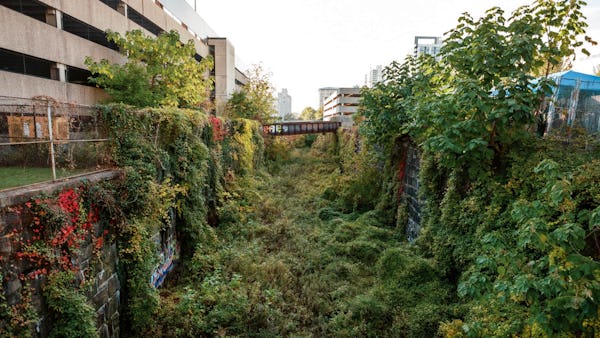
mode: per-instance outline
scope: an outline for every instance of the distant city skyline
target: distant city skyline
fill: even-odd
[[[456,26],[461,13],[468,12],[475,18],[482,16],[488,8],[498,6],[505,10],[508,16],[518,6],[531,4],[533,0],[424,0],[416,2],[393,2],[386,0],[374,0],[367,2],[360,0],[316,0],[286,1],[284,6],[281,1],[269,0],[246,1],[242,0],[226,0],[220,1],[186,0],[193,7],[195,3],[198,14],[221,36],[227,37],[235,47],[236,54],[246,66],[261,63],[265,69],[272,73],[271,82],[276,88],[275,94],[286,87],[293,97],[292,112],[299,113],[307,106],[318,108],[318,88],[331,87],[351,87],[364,85],[365,72],[375,65],[387,66],[393,61],[402,61],[406,56],[414,53],[414,36],[440,36]],[[588,5],[583,8],[588,24],[587,34],[600,42],[600,0],[588,0]],[[589,65],[597,59],[586,62],[580,57],[575,66],[579,71],[592,72],[593,66]],[[593,55],[600,54],[600,46],[588,47]]]

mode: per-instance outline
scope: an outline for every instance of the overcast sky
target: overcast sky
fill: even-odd
[[[509,12],[521,5],[530,4],[529,0],[343,0],[186,0],[193,6],[195,1],[197,12],[220,36],[228,38],[235,47],[236,55],[242,62],[242,71],[254,64],[262,63],[264,68],[272,74],[271,81],[278,91],[286,87],[292,98],[292,111],[298,113],[307,106],[316,108],[318,104],[318,89],[322,87],[350,87],[364,84],[365,76],[371,67],[378,65],[386,66],[395,60],[402,61],[406,55],[412,53],[415,36],[439,36],[456,26],[458,17],[465,11],[478,18],[490,7],[498,6]],[[589,23],[588,34],[600,42],[600,0],[588,0],[588,5],[584,10]],[[600,54],[600,47],[590,48],[593,54]],[[593,62],[600,65],[600,58],[596,58]],[[582,70],[592,70],[591,65]]]

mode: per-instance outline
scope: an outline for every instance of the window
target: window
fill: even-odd
[[[38,58],[24,54],[0,48],[0,69],[6,71],[35,76],[51,79],[51,69],[54,64],[54,62]]]
[[[98,44],[103,46],[114,50],[118,50],[118,46],[113,42],[107,40],[106,33],[101,30],[83,22],[73,17],[63,13],[63,30]]]
[[[117,10],[118,7],[121,1],[119,0],[100,0],[101,2],[114,9]]]
[[[66,81],[70,83],[81,84],[79,85],[96,86],[89,82],[88,78],[92,76],[91,72],[87,70],[71,66],[67,66],[66,71]]]
[[[127,15],[130,20],[136,23],[150,32],[157,36],[164,31],[163,29],[149,20],[130,6],[129,6],[127,10]]]
[[[4,6],[18,12],[43,22],[46,22],[46,12],[49,7],[41,2],[34,0],[0,0],[0,5]]]

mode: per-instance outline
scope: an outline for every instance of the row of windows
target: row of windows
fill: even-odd
[[[1,50],[0,55],[0,69],[35,76],[58,79],[57,71],[53,62],[5,50]],[[62,29],[65,31],[113,50],[118,50],[118,46],[113,42],[107,40],[105,32],[62,12]],[[12,9],[37,20],[53,25],[58,26],[53,8],[37,0],[0,0],[0,5]],[[158,35],[165,31],[129,6],[127,12],[127,17],[131,20],[152,33]],[[87,84],[87,78],[91,76],[91,72],[78,68],[68,66],[67,70],[69,82]],[[99,0],[104,4],[118,11],[122,1],[118,0]],[[203,59],[197,52],[193,57],[199,62]]]
[[[113,50],[118,50],[118,46],[113,42],[108,40],[105,32],[79,20],[73,17],[63,13],[63,30],[78,36],[87,40],[98,44]]]
[[[65,31],[83,38],[103,46],[115,50],[119,49],[114,43],[107,40],[105,32],[64,13],[62,14],[62,29]],[[40,1],[34,0],[0,0],[1,5],[21,13],[35,19],[55,26],[59,26],[53,13],[53,9]]]
[[[163,32],[164,30],[145,17],[140,13],[134,10],[132,7],[128,7],[127,12],[127,17],[132,21],[144,28],[150,32],[157,36]]]
[[[0,0],[0,5],[1,5],[31,17],[40,21],[46,22],[46,14],[48,6],[38,1],[32,0]]]
[[[73,17],[64,13],[62,15],[62,24],[63,30],[108,48],[114,50],[118,50],[117,45],[113,42],[107,40],[105,32]],[[55,18],[49,16],[50,7],[40,1],[34,0],[0,0],[0,5],[4,6],[40,21],[56,26]],[[154,23],[132,8],[128,6],[127,13],[127,17],[131,20],[155,35],[161,34],[164,30]],[[99,0],[113,9],[118,11],[122,0]],[[203,59],[199,54],[195,54],[194,58],[199,62]]]
[[[1,48],[0,49],[0,70],[39,77],[49,79],[60,80],[59,69],[58,69],[55,62],[16,52]],[[93,75],[87,70],[70,66],[66,66],[66,81],[72,83],[94,86],[88,82],[88,78]]]

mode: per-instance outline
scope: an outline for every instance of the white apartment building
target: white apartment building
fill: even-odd
[[[382,65],[378,65],[375,67],[370,69],[370,70],[367,74],[365,81],[365,85],[369,87],[370,88],[374,87],[374,85],[380,82],[383,82],[383,69]]]
[[[416,57],[420,55],[424,55],[424,54],[433,56],[436,60],[440,60],[438,55],[443,44],[442,37],[424,36],[415,36],[414,43],[414,56]]]
[[[277,101],[277,109],[278,115],[282,121],[283,120],[284,120],[286,116],[287,116],[291,115],[292,111],[292,98],[288,93],[287,89],[283,88],[278,94]]]

